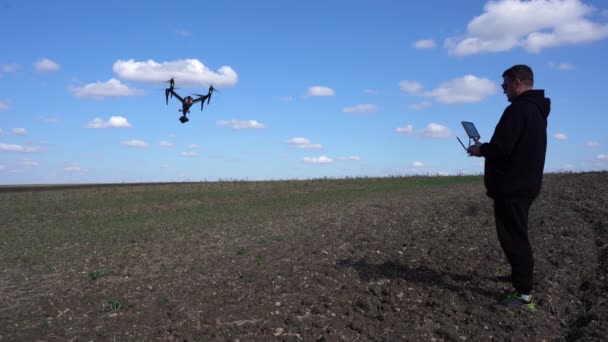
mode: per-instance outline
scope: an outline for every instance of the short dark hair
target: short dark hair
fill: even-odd
[[[533,70],[527,65],[519,64],[520,65],[515,65],[508,69],[503,72],[502,77],[507,77],[512,80],[518,79],[523,83],[532,86],[534,81]]]

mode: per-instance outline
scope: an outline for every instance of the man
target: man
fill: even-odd
[[[487,195],[494,200],[494,211],[498,240],[511,266],[511,278],[515,293],[506,296],[501,303],[509,307],[524,307],[533,311],[535,307],[532,298],[534,260],[528,233],[528,215],[531,204],[540,193],[547,145],[547,120],[550,110],[550,99],[544,96],[544,90],[533,90],[533,71],[528,65],[516,65],[504,71],[502,88],[510,104],[504,111],[489,143],[477,143],[468,149],[470,156],[485,157],[484,181],[487,191]]]

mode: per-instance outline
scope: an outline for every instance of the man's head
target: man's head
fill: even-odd
[[[534,78],[532,69],[526,65],[515,65],[503,72],[502,76],[503,78],[503,83],[502,85],[503,91],[507,96],[508,100],[511,102],[518,96],[525,91],[529,90],[533,88],[533,84]]]

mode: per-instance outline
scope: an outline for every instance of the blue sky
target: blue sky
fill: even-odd
[[[468,157],[455,137],[466,138],[460,121],[474,121],[484,141],[488,141],[507,103],[500,87],[502,71],[515,64],[529,64],[535,72],[535,88],[544,89],[553,102],[549,120],[546,171],[574,170],[579,171],[608,169],[608,123],[605,102],[608,48],[608,4],[604,1],[563,0],[509,1],[211,1],[0,1],[0,184],[30,184],[183,181],[230,179],[262,180],[426,174],[483,173],[483,159]],[[180,104],[175,98],[165,105],[163,80],[174,77],[180,94],[205,93],[211,83],[219,90],[203,111],[193,105],[187,124],[178,122]]]

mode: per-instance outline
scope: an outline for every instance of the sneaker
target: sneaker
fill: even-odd
[[[512,293],[514,294],[509,294],[503,298],[500,302],[500,304],[509,308],[522,308],[532,312],[536,311],[536,306],[531,296],[529,300],[524,299],[521,295],[517,293]]]

